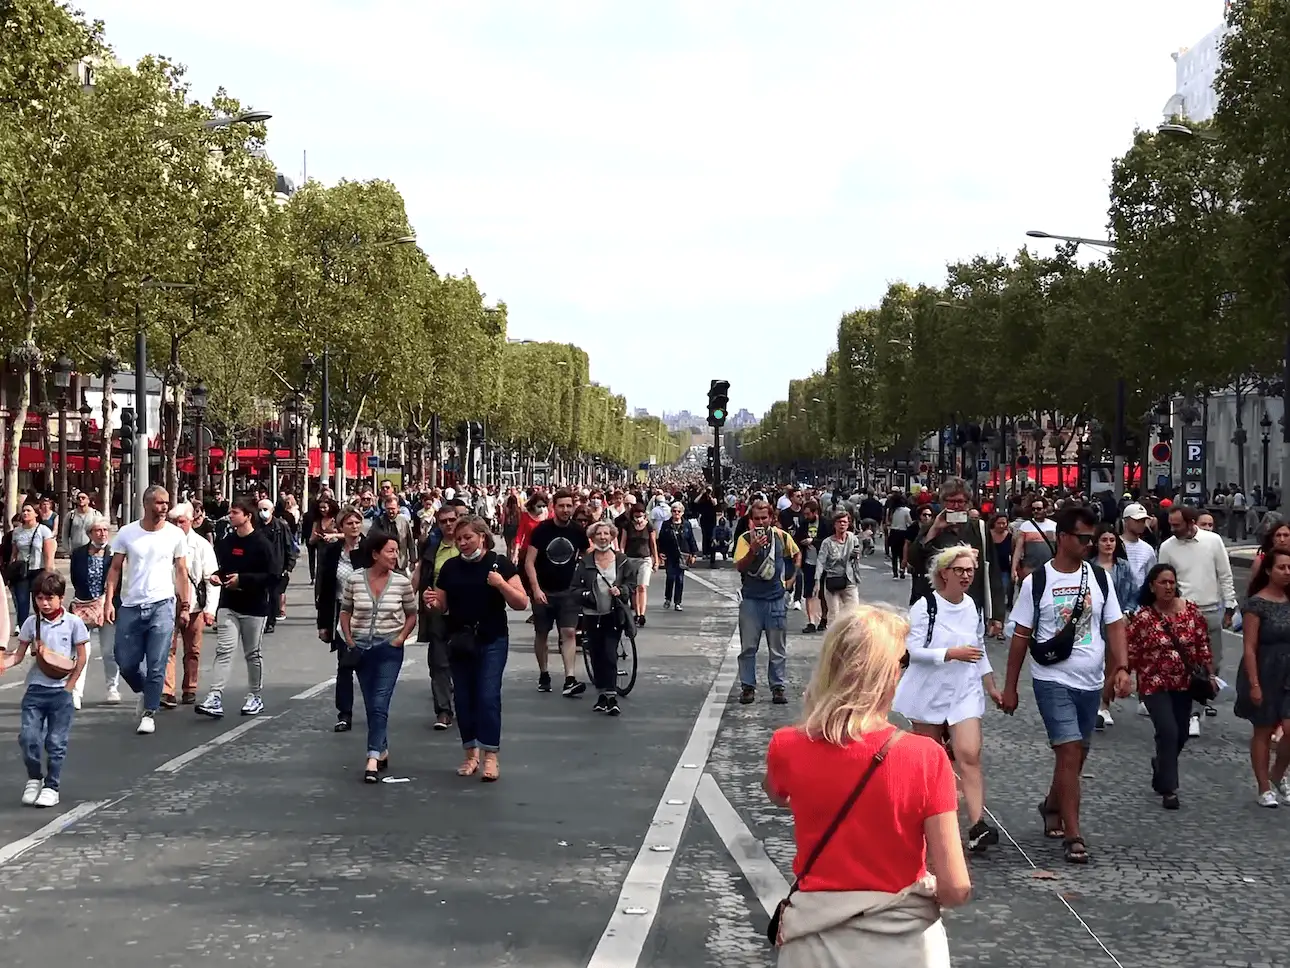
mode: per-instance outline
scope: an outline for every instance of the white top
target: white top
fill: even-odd
[[[657,534],[666,522],[670,521],[671,515],[670,506],[663,504],[653,506],[649,513],[649,517],[650,523]]]
[[[1018,532],[1024,534],[1031,534],[1039,536],[1047,535],[1051,537],[1056,534],[1056,525],[1054,519],[1047,518],[1039,522],[1032,520],[1023,520],[1018,529]]]
[[[777,511],[781,511],[791,506],[792,501],[787,495],[783,495],[776,501],[776,507]]]
[[[1147,575],[1156,562],[1156,553],[1149,543],[1139,538],[1135,540],[1126,534],[1122,538],[1131,572],[1135,586],[1140,588],[1145,582]]]
[[[912,523],[912,518],[910,510],[907,506],[903,505],[892,510],[889,527],[894,531],[903,531],[908,529]]]
[[[952,725],[973,718],[980,719],[985,713],[985,694],[981,678],[993,671],[984,649],[985,626],[981,614],[972,598],[966,594],[958,604],[951,603],[938,593],[933,593],[936,599],[937,613],[931,643],[927,644],[928,613],[926,597],[918,599],[909,610],[910,629],[905,643],[911,660],[897,687],[892,708],[912,721],[932,724],[947,723]],[[945,659],[948,649],[961,646],[981,648],[984,654],[975,664]]]
[[[187,545],[184,533],[175,525],[165,521],[156,531],[145,530],[137,520],[122,527],[112,542],[112,549],[115,555],[125,555],[125,560],[120,588],[121,602],[127,607],[159,602],[176,597],[174,571],[174,562],[187,556]]]
[[[1216,533],[1198,529],[1194,537],[1183,541],[1173,535],[1162,543],[1159,553],[1159,563],[1172,565],[1176,573],[1178,582],[1178,594],[1204,609],[1236,606],[1236,595],[1228,552],[1222,538]]]
[[[217,614],[221,587],[208,584],[207,579],[218,570],[218,563],[213,547],[206,538],[194,531],[190,531],[185,537],[186,552],[185,556],[190,583],[194,584],[194,591],[189,600],[191,609],[196,610],[196,586],[204,583],[206,598],[206,605],[202,611],[212,616]]]
[[[43,524],[38,523],[32,528],[18,527],[13,530],[12,535],[14,561],[26,561],[29,571],[35,572],[44,568],[44,542],[54,538],[53,532]]]
[[[1109,581],[1104,608],[1101,589],[1089,563],[1083,562],[1081,568],[1087,571],[1088,597],[1076,633],[1074,648],[1069,658],[1053,665],[1032,664],[1032,678],[1084,691],[1101,690],[1104,684],[1106,645],[1102,628],[1124,618],[1113,587]],[[1081,572],[1059,572],[1051,561],[1045,564],[1046,580],[1037,623],[1033,611],[1033,577],[1028,575],[1017,592],[1010,622],[1031,629],[1032,636],[1043,642],[1053,637],[1068,622],[1081,582]]]

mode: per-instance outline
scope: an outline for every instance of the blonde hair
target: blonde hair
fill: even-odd
[[[975,549],[963,542],[937,551],[928,561],[927,579],[930,585],[938,592],[944,590],[945,583],[941,576],[941,572],[952,566],[955,561],[964,557],[971,557],[975,568],[977,564],[977,553]]]
[[[904,653],[909,622],[892,610],[861,604],[830,623],[818,663],[804,697],[804,717],[800,726],[810,737],[841,745],[885,724],[900,672],[900,660]]]

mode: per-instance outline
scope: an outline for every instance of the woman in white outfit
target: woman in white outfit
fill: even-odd
[[[987,693],[997,706],[1001,698],[985,648],[985,626],[982,614],[967,592],[973,581],[977,565],[975,550],[963,543],[940,550],[929,561],[928,580],[934,590],[910,606],[910,627],[906,642],[910,663],[898,686],[892,708],[910,720],[914,733],[940,738],[948,725],[969,815],[968,850],[976,852],[998,842],[998,832],[984,821],[984,782],[981,768],[982,724]]]

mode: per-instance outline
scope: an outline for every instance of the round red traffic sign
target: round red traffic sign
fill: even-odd
[[[1152,459],[1158,463],[1167,463],[1171,461],[1172,451],[1170,443],[1162,441],[1153,445],[1151,452]]]

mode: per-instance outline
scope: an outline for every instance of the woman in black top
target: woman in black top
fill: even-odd
[[[509,649],[507,607],[518,611],[528,608],[528,599],[514,564],[507,558],[486,549],[492,545],[492,533],[487,523],[475,515],[459,519],[454,536],[459,555],[444,561],[436,578],[436,587],[422,593],[425,605],[444,612],[459,733],[465,753],[457,775],[470,776],[482,770],[483,781],[495,781],[499,776],[498,752],[501,738],[501,702],[502,680]]]
[[[321,541],[318,557],[315,587],[315,601],[319,639],[330,644],[331,652],[337,652],[338,666],[335,687],[335,701],[338,717],[333,731],[344,732],[352,728],[355,671],[352,667],[339,668],[339,650],[340,637],[337,631],[340,598],[345,579],[353,572],[367,568],[371,564],[370,555],[362,543],[362,514],[351,507],[340,513],[336,523],[342,535]]]

